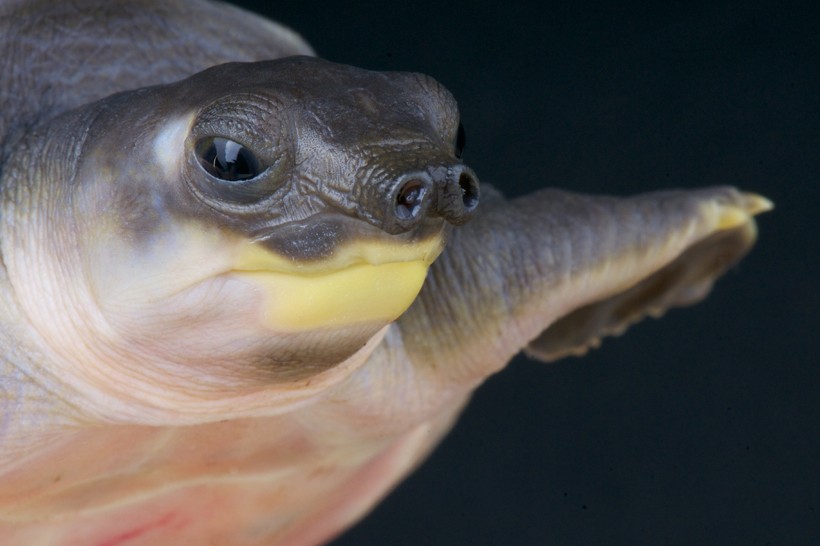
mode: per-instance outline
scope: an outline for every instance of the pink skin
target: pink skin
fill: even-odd
[[[434,387],[434,376],[399,360],[385,361],[384,346],[395,342],[396,336],[390,335],[361,366],[320,397],[295,412],[277,416],[227,420],[190,426],[101,425],[74,429],[50,436],[42,447],[6,464],[0,496],[0,545],[127,546],[144,544],[309,545],[327,542],[364,514],[416,465],[449,428],[463,404],[469,387],[446,389],[446,383]],[[386,375],[395,379],[391,384],[384,384]],[[384,419],[385,403],[391,419]]]
[[[453,412],[445,419],[419,426],[395,438],[366,437],[353,449],[342,450],[310,435],[302,426],[288,418],[253,419],[183,428],[113,427],[78,432],[53,446],[62,456],[45,451],[4,477],[4,517],[13,519],[4,526],[1,544],[109,545],[174,544],[183,539],[192,544],[269,545],[273,544],[304,545],[326,542],[370,508],[429,448],[449,426]]]

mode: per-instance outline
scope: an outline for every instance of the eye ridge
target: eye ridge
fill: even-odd
[[[255,154],[247,147],[240,143],[226,137],[208,137],[199,141],[195,148],[197,157],[200,164],[206,172],[217,179],[229,182],[239,182],[252,179],[258,176],[263,170]]]

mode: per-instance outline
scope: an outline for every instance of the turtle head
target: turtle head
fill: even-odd
[[[186,101],[187,108],[166,116],[148,146],[161,173],[150,182],[164,208],[180,219],[242,237],[228,275],[262,286],[265,322],[274,332],[289,333],[368,324],[380,328],[403,312],[418,293],[427,268],[441,250],[446,225],[465,223],[478,205],[478,185],[474,174],[460,160],[458,109],[449,93],[431,78],[415,74],[375,73],[304,56],[261,63],[222,65],[203,72],[176,86],[177,102]],[[151,235],[158,232],[149,225],[137,230]],[[175,188],[155,181],[176,180]]]
[[[456,104],[449,92],[431,78],[417,74],[371,72],[304,56],[273,61],[219,65],[177,83],[118,94],[60,117],[39,137],[42,142],[69,141],[57,150],[43,149],[53,167],[39,167],[34,189],[17,180],[17,194],[6,201],[19,204],[21,195],[32,201],[26,209],[40,211],[36,238],[21,231],[12,239],[49,263],[31,264],[39,281],[19,281],[23,305],[41,326],[56,351],[66,351],[64,339],[75,338],[72,359],[87,360],[82,347],[97,346],[94,353],[134,374],[147,373],[161,380],[171,369],[175,381],[216,388],[302,381],[342,364],[408,308],[422,287],[427,269],[442,249],[449,226],[465,223],[477,207],[479,190],[476,176],[460,159],[463,136]],[[60,292],[60,303],[37,298],[43,291]]]

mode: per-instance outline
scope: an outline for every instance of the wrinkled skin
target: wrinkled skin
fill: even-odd
[[[453,98],[431,78],[408,74],[378,74],[303,57],[313,52],[296,36],[240,11],[200,2],[107,4],[86,0],[42,14],[44,3],[5,2],[0,30],[4,77],[0,97],[2,153],[2,315],[0,539],[9,544],[313,544],[327,541],[359,518],[425,456],[450,426],[474,388],[522,349],[546,361],[581,352],[642,317],[705,297],[715,278],[747,251],[755,238],[752,215],[769,207],[765,200],[727,188],[657,193],[622,199],[545,190],[510,202],[485,183],[477,211],[477,178],[458,158],[458,114]],[[320,316],[321,326],[308,326],[274,307],[290,295],[278,284],[247,275],[246,249],[265,256],[252,274],[323,279],[357,265],[402,265],[407,255],[431,269],[410,308],[369,315]],[[223,183],[203,170],[197,146],[215,135],[251,148],[267,170],[247,183]],[[414,214],[399,213],[401,191],[419,179],[426,192]],[[360,283],[366,301],[392,297],[391,292]],[[380,280],[392,289],[404,270]],[[250,64],[215,66],[228,61],[261,61]]]

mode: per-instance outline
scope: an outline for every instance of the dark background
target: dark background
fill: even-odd
[[[240,2],[300,31],[324,58],[367,68],[426,72],[444,83],[458,98],[467,132],[465,159],[482,178],[514,196],[547,184],[585,192],[623,194],[661,188],[730,184],[764,194],[776,202],[776,210],[760,218],[760,242],[750,256],[723,279],[707,302],[639,325],[585,358],[545,365],[518,359],[479,390],[461,421],[433,456],[362,523],[338,540],[335,545],[570,544],[820,544],[820,331],[820,228],[820,25],[812,3],[664,2],[655,7],[564,2],[547,8],[536,2],[418,1],[404,2]]]

